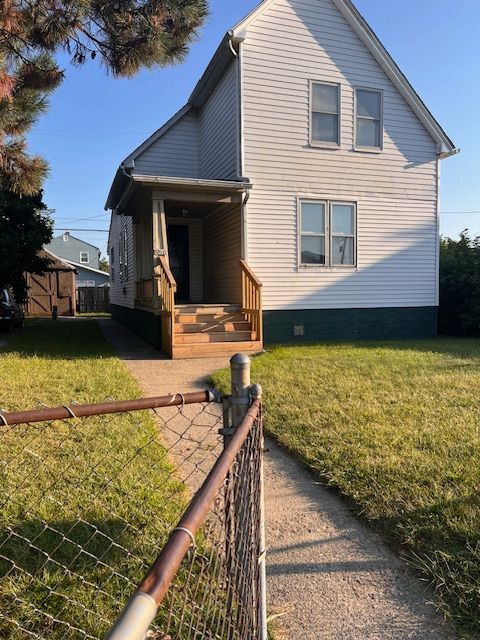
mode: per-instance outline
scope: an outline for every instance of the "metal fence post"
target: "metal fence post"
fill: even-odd
[[[231,398],[232,427],[235,428],[239,426],[248,410],[250,403],[250,369],[251,363],[250,359],[247,355],[239,353],[232,357],[230,361],[231,365],[231,385],[232,389]]]

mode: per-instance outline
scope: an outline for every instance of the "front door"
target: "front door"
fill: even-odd
[[[172,224],[174,225],[168,225],[167,231],[170,268],[177,284],[176,302],[188,302],[190,298],[190,276],[189,253],[189,226]]]

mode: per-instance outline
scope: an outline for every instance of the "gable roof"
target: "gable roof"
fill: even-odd
[[[372,29],[350,0],[332,0],[339,11],[366,47],[405,100],[437,145],[439,157],[445,157],[459,152],[459,151],[432,114],[378,38]],[[247,28],[269,8],[274,5],[277,0],[263,0],[260,4],[232,29],[231,34],[238,38],[244,38]]]
[[[238,54],[237,45],[245,40],[248,27],[278,0],[261,0],[259,5],[225,35],[201,78],[196,85],[185,106],[130,154],[120,165],[113,182],[106,202],[105,209],[115,208],[118,194],[123,192],[131,179],[131,175],[127,172],[133,169],[136,158],[158,140],[181,120],[190,110],[201,108],[225,71]],[[405,100],[431,137],[437,144],[437,153],[440,158],[446,158],[460,151],[448,136],[395,62],[367,22],[356,8],[351,0],[331,0],[363,43]]]
[[[71,271],[76,271],[75,267],[71,264],[62,258],[56,255],[51,251],[44,247],[37,253],[43,257],[47,257],[51,261],[48,270]]]
[[[70,238],[90,247],[100,252],[100,249],[94,245],[86,241],[75,236],[74,236],[69,232],[64,232],[64,233],[58,236],[53,237],[51,243],[46,246],[50,246],[54,240],[58,240],[63,239],[65,233],[67,233],[69,237]]]
[[[77,268],[82,269],[96,273],[104,276],[107,278],[111,277],[110,276],[109,272],[102,271],[102,270],[91,267],[85,264],[78,263],[73,261],[68,261],[70,265],[72,265]]]

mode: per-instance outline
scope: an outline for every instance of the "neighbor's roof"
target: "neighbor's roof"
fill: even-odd
[[[38,252],[40,255],[44,254],[44,256],[50,259],[51,263],[49,268],[52,270],[76,271],[75,267],[64,259],[59,257],[49,250],[44,248]]]
[[[62,239],[65,235],[66,234],[71,238],[80,242],[83,244],[87,245],[100,252],[100,249],[96,246],[88,242],[73,235],[69,232],[67,231],[58,236],[56,236],[51,240],[58,240]]]
[[[201,108],[236,55],[235,45],[245,39],[248,27],[278,0],[263,0],[254,10],[225,35],[204,73],[196,85],[186,104],[167,122],[129,155],[122,163],[114,179],[105,207],[107,209],[114,207],[115,194],[124,189],[130,178],[124,169],[134,168],[135,159],[168,131],[187,113],[192,109]],[[332,0],[340,12],[395,86],[437,145],[439,158],[450,156],[459,151],[422,100],[369,25],[350,0]]]
[[[92,272],[106,276],[107,278],[111,275],[107,272],[88,266],[88,265],[75,262],[71,261],[68,261],[69,263],[70,264],[77,268],[81,268]]]

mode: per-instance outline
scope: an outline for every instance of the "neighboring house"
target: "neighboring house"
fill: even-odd
[[[100,250],[93,245],[73,236],[67,231],[60,236],[53,238],[51,242],[46,248],[51,251],[56,255],[70,262],[95,269],[99,270]]]
[[[106,207],[112,210],[109,244],[113,316],[177,358],[260,350],[263,342],[295,342],[333,339],[434,336],[436,332],[439,251],[438,208],[440,160],[459,152],[349,0],[266,0],[243,21],[228,32],[184,108],[121,163],[111,188]]]
[[[75,316],[76,278],[76,268],[44,248],[39,254],[49,259],[50,264],[48,269],[43,275],[26,273],[27,295],[27,300],[25,304],[25,311],[28,316],[52,316],[55,307],[59,316]]]
[[[100,250],[93,245],[73,236],[68,231],[59,236],[54,238],[46,248],[75,267],[77,271],[77,288],[88,287],[109,286],[109,274],[100,270]]]
[[[70,261],[68,262],[76,268],[77,274],[77,288],[92,287],[108,287],[110,284],[110,276],[107,272]]]

